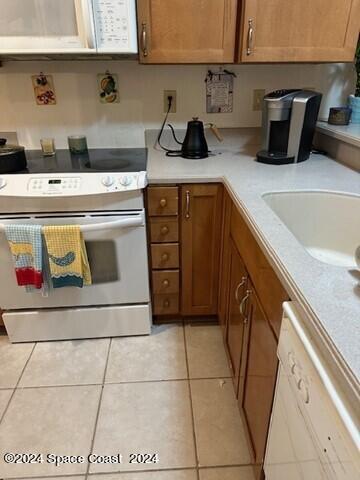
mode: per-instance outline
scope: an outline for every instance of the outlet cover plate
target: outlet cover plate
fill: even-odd
[[[265,89],[255,89],[253,92],[253,111],[261,111],[262,109],[262,105],[263,99],[265,95]]]
[[[164,113],[166,113],[168,109],[168,97],[170,96],[174,97],[172,99],[172,105],[169,113],[176,113],[177,107],[177,96],[176,98],[177,93],[176,90],[164,90],[163,95]]]

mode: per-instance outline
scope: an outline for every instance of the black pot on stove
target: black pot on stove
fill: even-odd
[[[27,161],[25,153],[25,148],[21,146],[17,145],[7,145],[7,140],[4,138],[0,138],[0,174],[13,173],[21,171],[25,169],[27,165]]]

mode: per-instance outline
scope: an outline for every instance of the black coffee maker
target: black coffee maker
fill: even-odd
[[[181,155],[183,158],[194,159],[200,159],[208,157],[208,147],[204,131],[204,124],[197,117],[193,117],[193,119],[188,122],[185,137],[183,141],[181,151]]]
[[[309,158],[319,110],[322,96],[319,92],[293,89],[291,90],[280,90],[274,91],[266,95],[263,101],[262,124],[262,149],[257,154],[257,161],[263,163],[280,165],[285,164],[301,162]]]

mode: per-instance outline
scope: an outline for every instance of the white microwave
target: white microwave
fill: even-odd
[[[75,53],[137,53],[136,5],[134,0],[1,0],[2,11],[0,18],[0,54]]]

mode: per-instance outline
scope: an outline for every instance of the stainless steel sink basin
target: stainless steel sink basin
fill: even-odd
[[[355,250],[360,244],[360,195],[355,195],[335,192],[319,191],[292,191],[290,192],[270,192],[263,195],[264,200],[292,233],[309,254],[318,260],[328,264],[351,268],[356,267],[355,256]]]

